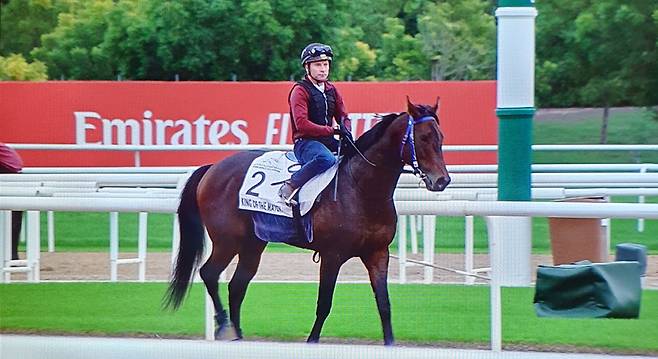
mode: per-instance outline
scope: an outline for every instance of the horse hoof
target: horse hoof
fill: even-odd
[[[226,341],[231,341],[238,340],[242,339],[242,336],[237,333],[237,332],[233,326],[226,324],[228,325],[223,325],[216,329],[215,334],[215,340]]]

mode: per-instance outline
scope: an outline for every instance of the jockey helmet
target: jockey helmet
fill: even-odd
[[[327,45],[319,43],[311,43],[304,48],[301,53],[300,57],[302,66],[308,63],[320,61],[325,60],[331,62],[333,57],[333,53],[331,47]]]

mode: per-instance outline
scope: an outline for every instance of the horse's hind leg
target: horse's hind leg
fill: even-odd
[[[234,244],[226,242],[218,242],[223,245],[213,244],[212,253],[204,265],[200,268],[200,275],[205,285],[214,305],[216,326],[215,335],[215,339],[224,339],[229,329],[228,321],[228,317],[219,297],[218,288],[219,275],[223,272],[237,252]]]
[[[239,252],[239,261],[235,272],[229,284],[229,298],[230,318],[236,332],[238,338],[242,338],[242,331],[240,323],[240,308],[245,296],[248,285],[256,273],[259,265],[262,253],[267,243],[259,240],[253,236],[253,240],[245,241]]]

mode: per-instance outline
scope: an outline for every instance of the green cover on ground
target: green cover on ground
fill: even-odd
[[[538,266],[534,304],[537,315],[541,317],[611,318],[638,318],[640,310],[641,289],[640,270],[639,263],[634,261],[630,262],[590,263],[583,263],[555,266]]]

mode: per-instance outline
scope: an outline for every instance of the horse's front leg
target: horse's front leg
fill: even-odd
[[[384,248],[361,257],[361,259],[368,271],[371,284],[375,296],[376,302],[382,325],[384,340],[384,345],[394,345],[394,339],[391,321],[391,313],[389,297],[387,285],[387,278],[389,259],[389,253],[388,248]]]
[[[317,304],[316,311],[316,319],[310,334],[307,340],[308,343],[318,343],[321,331],[324,323],[330,312],[336,283],[340,267],[344,263],[344,259],[340,258],[337,254],[321,254],[320,278]]]

